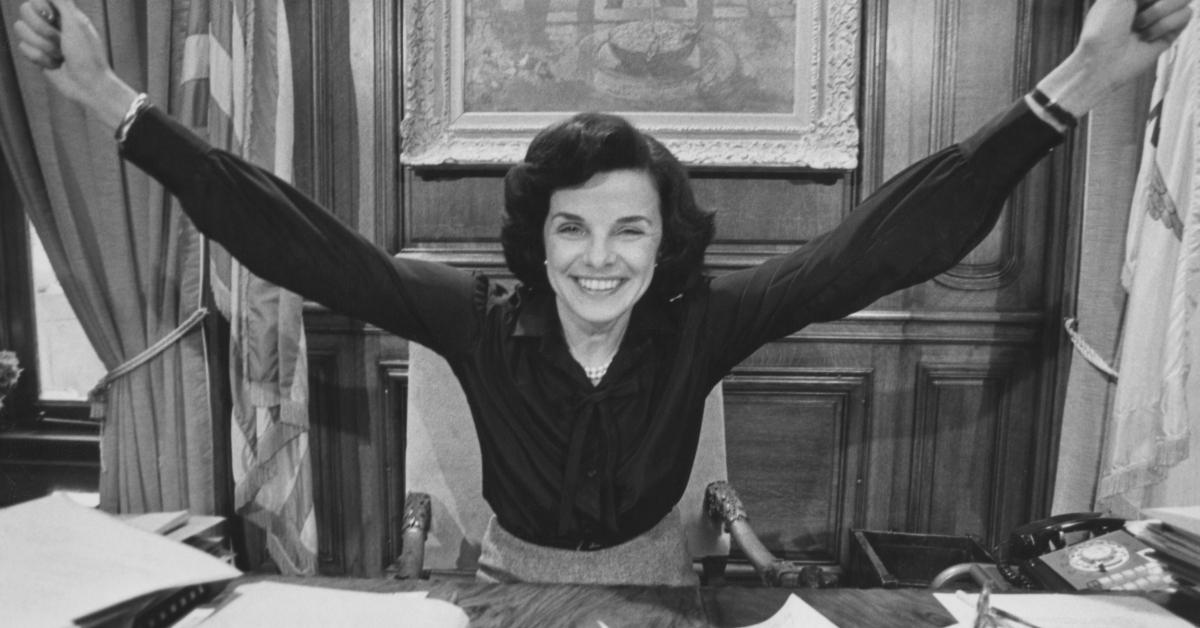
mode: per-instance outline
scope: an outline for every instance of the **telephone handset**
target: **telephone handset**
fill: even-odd
[[[1018,587],[1064,591],[1081,590],[1153,590],[1165,588],[1172,584],[1159,563],[1148,555],[1152,552],[1150,548],[1124,529],[1123,519],[1102,516],[1098,513],[1073,513],[1057,516],[1027,524],[1014,530],[1009,542],[1009,563],[997,564],[999,571],[1010,582]]]

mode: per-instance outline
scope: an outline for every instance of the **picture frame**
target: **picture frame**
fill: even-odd
[[[618,113],[664,143],[687,166],[721,168],[752,167],[845,170],[857,168],[859,135],[856,122],[860,10],[857,0],[406,0],[403,4],[403,106],[401,163],[411,168],[504,165],[520,162],[533,135],[547,125],[584,109]]]

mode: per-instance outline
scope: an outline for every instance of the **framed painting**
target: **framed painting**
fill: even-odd
[[[402,163],[412,166],[511,164],[520,161],[534,132],[577,111],[617,112],[662,141],[687,165],[706,167],[784,167],[843,171],[857,166],[858,136],[855,111],[860,13],[857,0],[406,0],[403,4],[404,106]]]

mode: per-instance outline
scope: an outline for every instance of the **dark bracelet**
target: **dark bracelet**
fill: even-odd
[[[1078,124],[1078,118],[1053,101],[1039,89],[1035,88],[1031,94],[1033,100],[1047,113],[1059,123],[1068,128],[1073,128]]]

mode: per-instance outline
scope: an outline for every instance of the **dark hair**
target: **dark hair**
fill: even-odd
[[[598,173],[626,169],[641,170],[649,174],[658,190],[663,231],[655,274],[648,292],[663,298],[676,296],[699,277],[705,250],[714,236],[714,215],[698,208],[685,168],[666,147],[619,116],[599,113],[581,113],[543,129],[530,143],[524,161],[511,168],[505,178],[505,202],[501,239],[507,266],[523,284],[533,290],[549,289],[545,266],[544,223],[548,214],[550,197],[557,190],[582,184]]]

